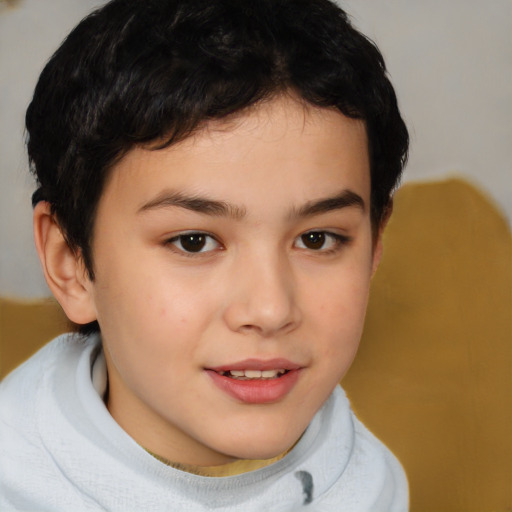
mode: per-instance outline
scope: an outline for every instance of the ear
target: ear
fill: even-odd
[[[88,276],[81,257],[69,247],[55,218],[48,202],[42,201],[34,207],[33,223],[35,244],[42,266],[47,284],[69,319],[73,322],[79,324],[85,324],[96,320],[96,315],[92,293],[92,284]]]
[[[372,270],[372,277],[373,277],[380,263],[382,257],[383,251],[383,234],[386,227],[391,216],[393,209],[393,199],[390,199],[385,211],[382,219],[379,226],[374,243],[373,251]]]

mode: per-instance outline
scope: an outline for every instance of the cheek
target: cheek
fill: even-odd
[[[363,328],[369,294],[370,272],[369,267],[355,266],[347,267],[334,275],[330,279],[325,281],[325,286],[309,295],[309,305],[314,323],[314,329],[318,334],[318,339],[323,340],[320,344],[323,355],[326,361],[338,361],[342,363],[346,360],[352,360],[359,344]]]
[[[364,319],[368,298],[371,272],[369,267],[363,267],[360,265],[347,266],[339,271],[332,274],[325,280],[323,288],[318,287],[317,292],[311,295],[311,303],[314,308],[316,303],[319,316],[324,316],[327,325],[331,325],[335,328],[350,328],[351,325],[358,325]]]
[[[109,288],[102,289],[98,287],[97,301],[100,323],[104,339],[113,358],[122,364],[141,363],[145,361],[152,365],[159,366],[170,360],[174,361],[193,358],[216,312],[216,300],[214,294],[215,286],[204,286],[203,279],[198,279],[173,271],[164,265],[157,266],[149,264],[130,273],[121,266],[108,270]],[[127,280],[123,277],[127,275],[131,277]]]
[[[183,294],[176,294],[166,286],[159,290],[156,283],[146,282],[147,288],[130,289],[116,299],[112,297],[113,302],[105,309],[106,321],[101,327],[105,347],[109,354],[111,362],[125,385],[146,402],[156,400],[156,395],[161,394],[163,399],[167,396],[165,391],[177,386],[185,377],[185,370],[196,358],[200,325],[191,317],[193,310],[190,305],[191,299]]]

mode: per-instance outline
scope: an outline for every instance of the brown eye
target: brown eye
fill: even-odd
[[[205,247],[206,243],[206,236],[202,234],[189,234],[185,235],[180,235],[180,242],[183,249],[188,252],[199,252]]]
[[[182,252],[191,254],[208,252],[216,249],[219,247],[219,243],[209,234],[200,232],[188,232],[190,233],[185,233],[172,238],[168,242]]]
[[[299,236],[296,240],[294,245],[298,248],[317,252],[323,254],[330,254],[342,249],[346,244],[350,243],[351,238],[345,235],[340,234],[327,231],[320,231],[312,230],[314,231],[309,231]]]
[[[326,236],[324,232],[317,232],[313,231],[303,234],[301,237],[302,244],[308,249],[317,250],[321,249],[324,245],[326,240]]]

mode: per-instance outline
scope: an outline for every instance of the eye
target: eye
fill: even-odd
[[[181,251],[187,253],[202,253],[211,251],[217,249],[220,245],[212,236],[202,232],[190,232],[181,234],[170,239],[167,243],[171,244]]]
[[[299,236],[296,240],[295,244],[297,248],[326,252],[335,251],[350,240],[349,237],[334,233],[323,231],[309,231]]]

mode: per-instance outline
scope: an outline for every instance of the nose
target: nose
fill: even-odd
[[[301,314],[297,302],[296,284],[292,270],[285,260],[275,255],[268,257],[260,255],[240,263],[231,274],[230,283],[229,302],[225,308],[224,315],[225,320],[231,330],[241,333],[253,333],[266,338],[283,334],[292,331],[297,328],[301,321]]]

